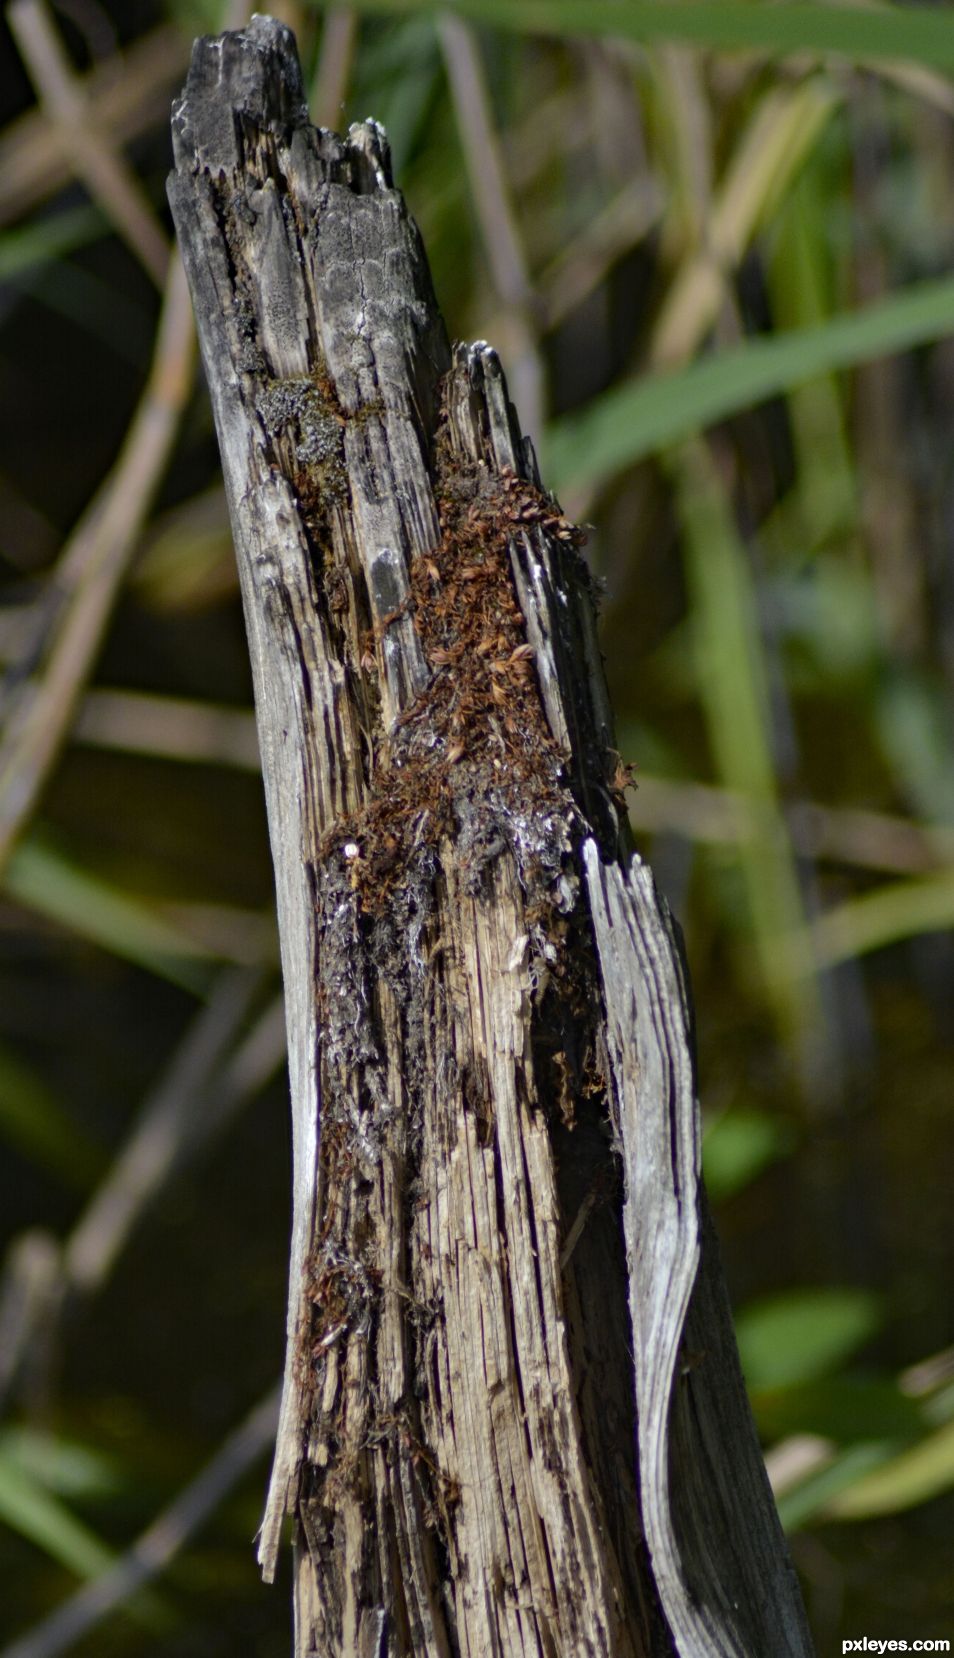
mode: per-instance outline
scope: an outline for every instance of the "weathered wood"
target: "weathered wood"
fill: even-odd
[[[296,1655],[317,1654],[804,1655],[811,1647],[748,1411],[714,1246],[703,1216],[688,997],[672,925],[629,841],[581,539],[540,485],[530,444],[521,439],[497,358],[485,344],[449,350],[416,230],[391,182],[386,138],[372,122],[341,138],[309,127],[291,34],[261,17],[242,32],[199,42],[173,121],[176,166],[169,192],[194,300],[222,454],[246,613],[274,862],[286,996],[295,1162],[287,1358],[280,1428],[259,1555],[272,1577],[285,1513],[295,1516]]]

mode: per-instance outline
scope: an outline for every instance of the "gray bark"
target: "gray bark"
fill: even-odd
[[[249,637],[281,931],[294,1133],[294,1205],[283,1404],[259,1560],[273,1577],[284,1515],[294,1516],[296,1654],[790,1655],[812,1650],[749,1413],[700,1179],[688,990],[670,917],[629,841],[581,539],[543,488],[490,347],[448,347],[417,231],[392,183],[385,134],[372,122],[342,138],[309,127],[292,35],[270,19],[255,19],[245,31],[197,43],[185,92],[174,108],[170,198],[192,292],[225,473]]]

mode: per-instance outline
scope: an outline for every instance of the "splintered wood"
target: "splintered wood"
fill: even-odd
[[[581,537],[543,488],[490,347],[448,348],[417,231],[392,183],[385,134],[371,122],[341,138],[309,126],[292,36],[283,25],[258,17],[244,31],[197,43],[186,89],[174,109],[170,198],[191,286],[227,485],[251,653],[282,942],[294,1132],[294,1203],[283,1407],[259,1556],[273,1577],[284,1516],[294,1517],[296,1655],[619,1655],[805,1655],[811,1648],[746,1405],[719,1269],[703,1213],[687,996],[670,920],[630,846]],[[698,1364],[679,1362],[687,1326]]]

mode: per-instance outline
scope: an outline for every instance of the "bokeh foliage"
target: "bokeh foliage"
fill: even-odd
[[[282,6],[298,35],[315,119],[338,126],[372,114],[389,128],[397,177],[422,228],[450,332],[496,343],[549,483],[592,529],[588,554],[603,585],[603,639],[637,836],[684,925],[697,1005],[705,1148],[752,1396],[821,1651],[852,1635],[937,1637],[954,1602],[954,1353],[950,1328],[954,866],[954,18],[944,7],[638,0],[468,0],[441,14],[418,0],[377,0],[352,7]],[[281,1363],[288,1154],[269,870],[238,597],[208,404],[191,377],[187,307],[165,272],[169,97],[183,79],[191,37],[243,17],[210,1],[74,4],[54,16],[42,0],[16,0],[4,44],[5,127],[0,134],[0,370],[6,426],[0,474],[5,732],[0,747],[0,1186],[8,1255],[0,1296],[0,1570],[11,1639],[104,1569],[184,1486],[275,1379]],[[257,1522],[265,1452],[245,1443],[209,1520],[162,1577],[81,1641],[76,1651],[175,1654],[286,1651],[286,1598],[255,1583],[249,1539]]]

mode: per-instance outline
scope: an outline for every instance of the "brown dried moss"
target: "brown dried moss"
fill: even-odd
[[[542,491],[510,472],[495,478],[482,466],[453,459],[439,442],[436,486],[441,539],[430,555],[416,559],[409,573],[414,624],[434,677],[401,717],[377,761],[368,799],[361,811],[337,823],[324,842],[323,857],[344,857],[364,914],[379,915],[420,848],[435,848],[445,834],[465,832],[471,877],[479,884],[481,868],[508,845],[525,867],[531,838],[520,830],[532,819],[565,821],[575,810],[563,777],[564,759],[549,731],[510,564],[508,541],[532,524],[575,546],[583,538]],[[367,639],[363,656],[369,662],[373,640]]]

